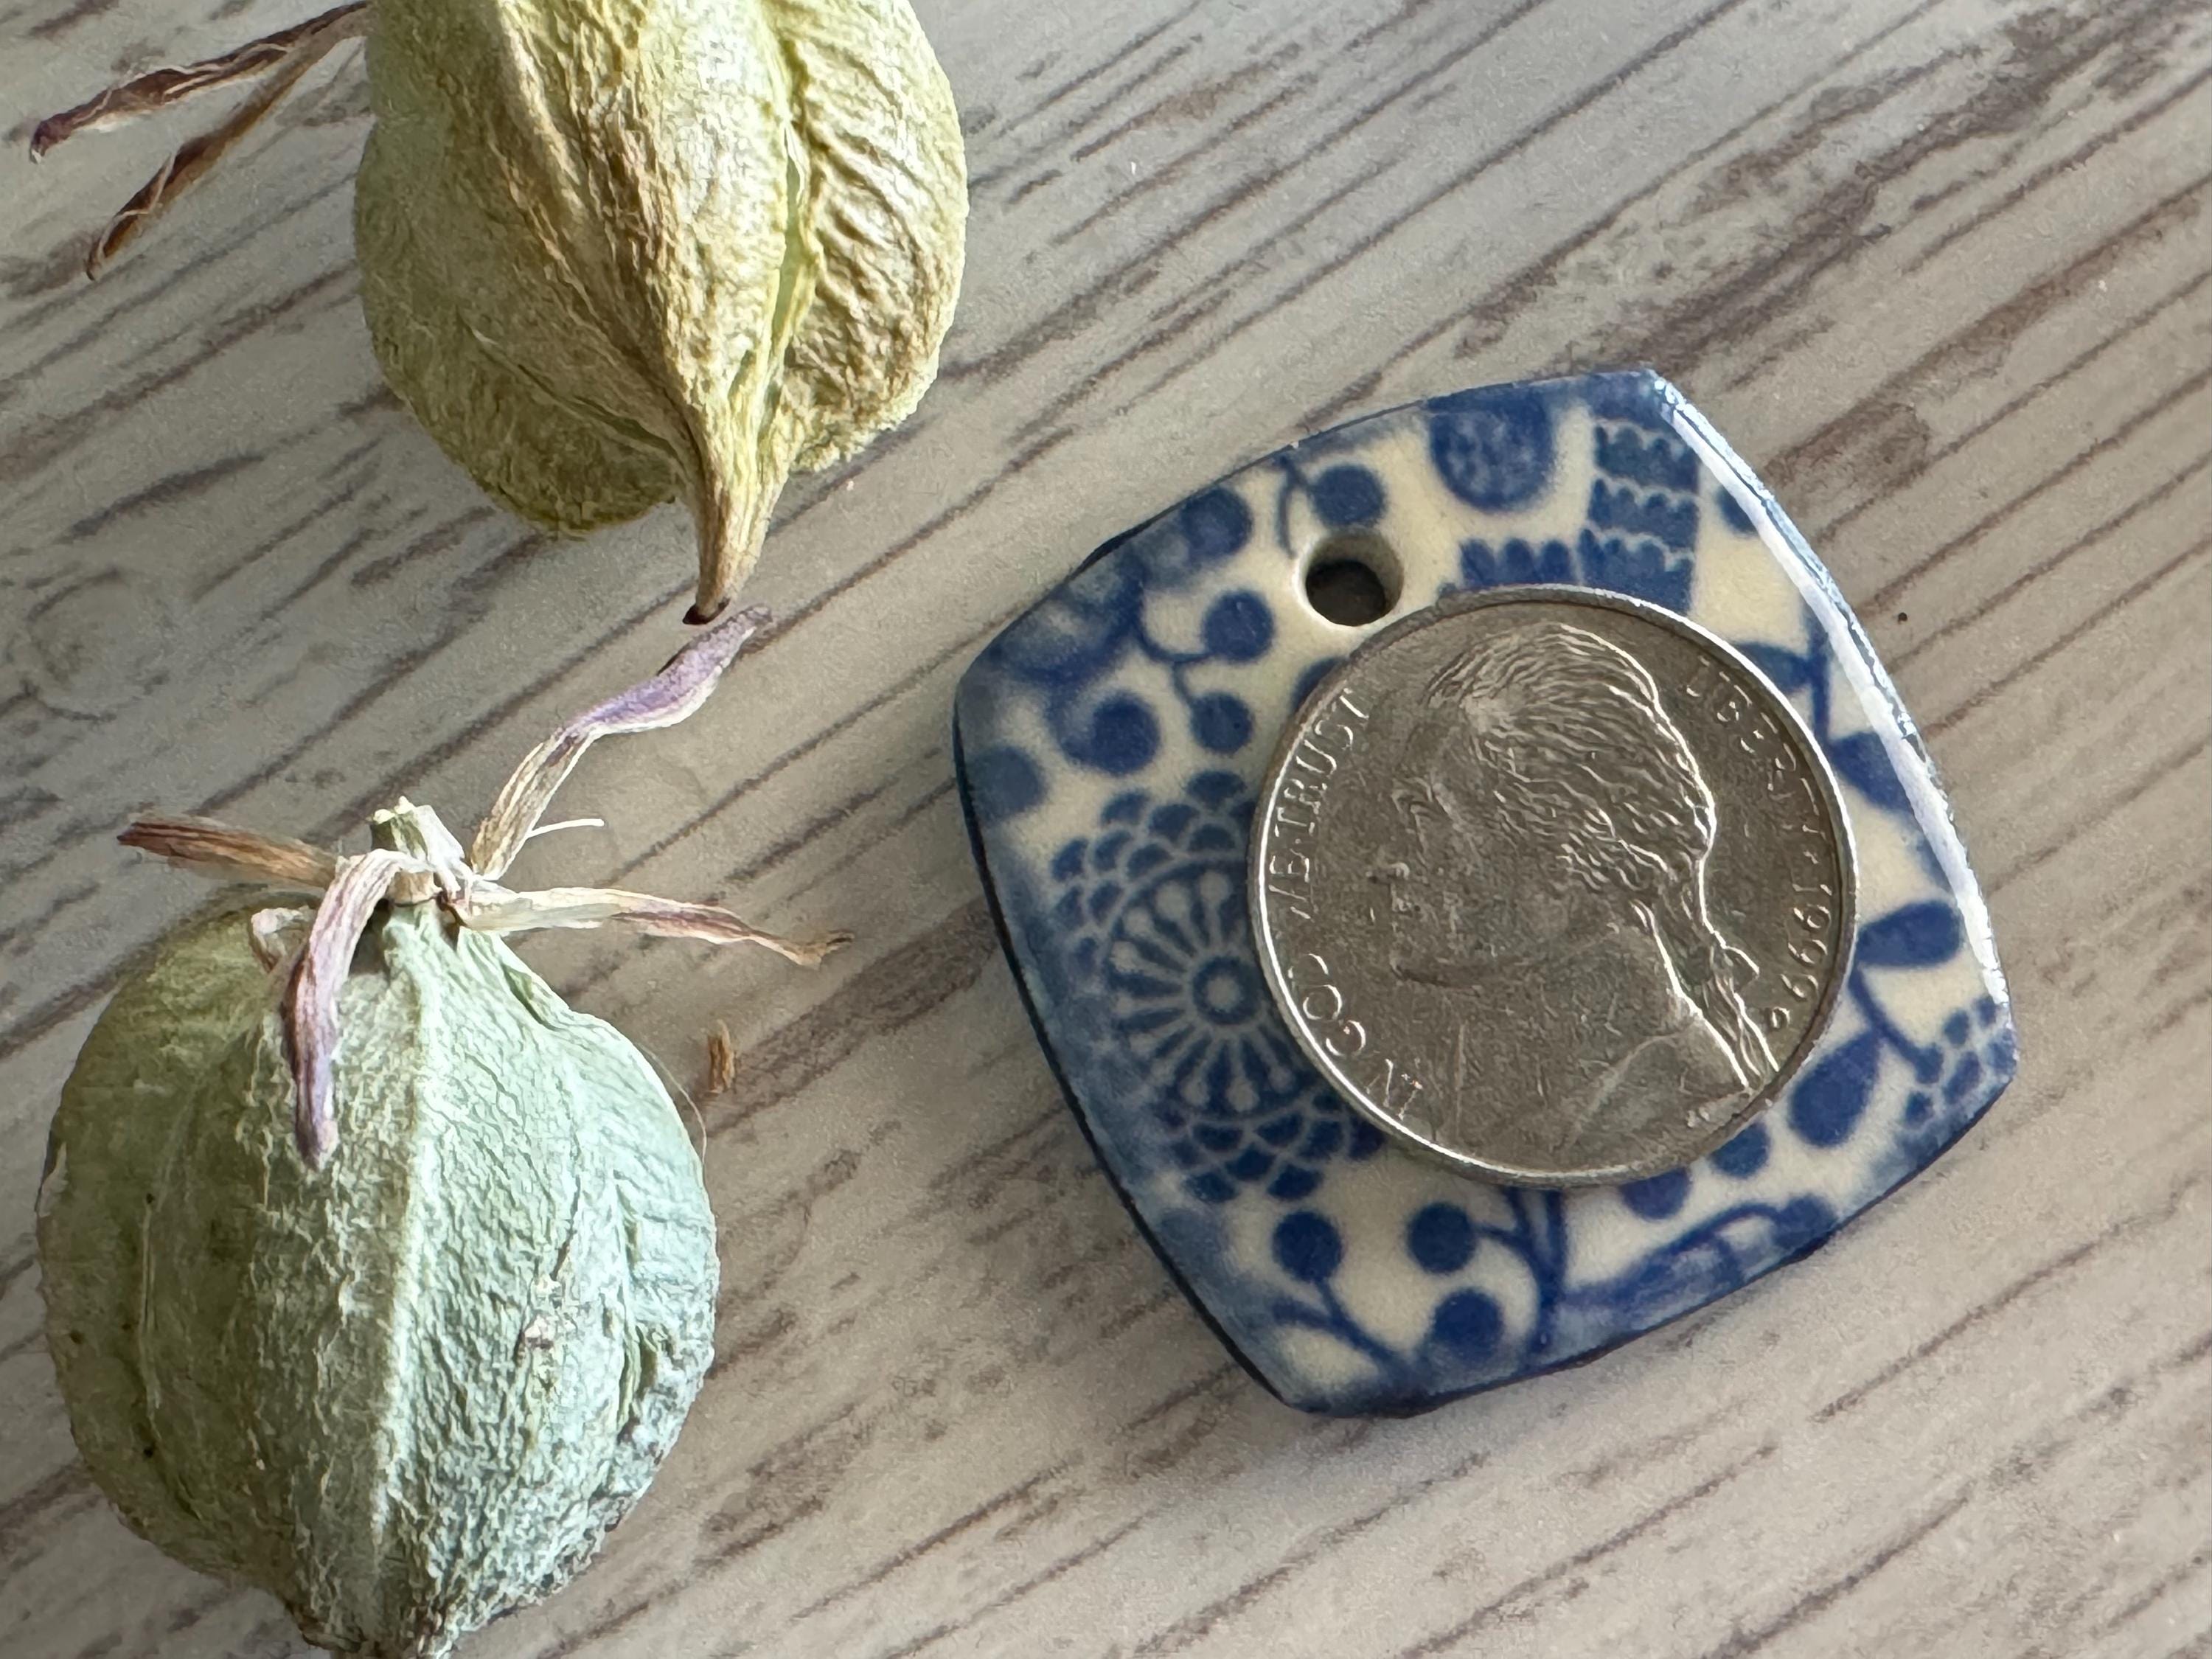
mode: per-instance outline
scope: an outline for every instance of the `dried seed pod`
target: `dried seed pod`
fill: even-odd
[[[692,1143],[652,1066],[613,1027],[569,1009],[497,936],[518,927],[634,920],[654,932],[766,945],[806,962],[838,943],[775,940],[720,910],[598,890],[511,893],[485,874],[427,808],[403,803],[376,820],[377,850],[350,859],[195,820],[145,820],[125,840],[186,863],[323,892],[313,912],[229,910],[173,933],[115,996],[81,1051],[53,1124],[36,1219],[51,1348],[82,1455],[132,1527],[187,1564],[276,1594],[312,1641],[343,1654],[428,1659],[491,1617],[557,1589],[640,1496],[673,1441],[711,1358],[717,1270],[714,1225]],[[742,611],[694,641],[659,677],[564,727],[524,763],[477,836],[475,858],[503,869],[581,751],[596,736],[671,723],[701,702],[759,614]]]
[[[710,1360],[717,1269],[714,1225],[695,1152],[665,1092],[638,1052],[610,1027],[571,1011],[495,937],[447,930],[434,905],[397,909],[344,988],[335,1090],[343,1144],[319,1171],[295,1152],[283,1024],[240,914],[179,934],[115,1000],[87,1043],[53,1126],[38,1224],[52,1349],[86,1464],[136,1530],[190,1565],[276,1593],[312,1642],[343,1654],[433,1655],[498,1613],[546,1595],[575,1571],[641,1492],[674,1439]]]
[[[389,381],[445,449],[494,497],[540,526],[577,534],[677,499],[690,507],[700,542],[694,621],[714,616],[751,567],[787,475],[844,458],[910,412],[932,380],[960,282],[966,213],[964,156],[951,92],[906,0],[362,0],[204,64],[154,72],[40,125],[32,148],[252,76],[264,85],[228,123],[185,148],[125,210],[94,251],[94,270],[224,152],[310,65],[341,40],[366,32],[374,115],[356,193],[356,240],[371,336]]]

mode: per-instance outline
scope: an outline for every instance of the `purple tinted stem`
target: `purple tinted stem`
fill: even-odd
[[[690,641],[653,677],[576,716],[531,752],[511,775],[477,832],[468,857],[471,868],[495,880],[507,868],[586,748],[600,737],[662,728],[679,722],[701,708],[742,647],[771,619],[765,609],[750,607],[732,613]]]

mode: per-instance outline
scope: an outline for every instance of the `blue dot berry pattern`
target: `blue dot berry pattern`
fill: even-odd
[[[1545,491],[1551,480],[1554,459],[1552,412],[1547,399],[1531,388],[1504,388],[1468,392],[1434,400],[1428,407],[1429,449],[1437,473],[1454,495],[1470,507],[1493,513],[1527,506]]]
[[[1158,750],[1160,735],[1158,720],[1150,707],[1139,698],[1123,694],[1105,697],[1091,710],[1086,725],[1063,740],[1068,751],[1099,770],[1123,777],[1146,767]]]
[[[1498,1348],[1504,1337],[1505,1323],[1496,1301],[1480,1291],[1462,1290],[1452,1292],[1437,1304],[1431,1318],[1431,1340],[1463,1361],[1480,1362],[1487,1358]]]
[[[1042,801],[1045,785],[1034,762],[1020,747],[1002,744],[983,751],[969,761],[965,770],[969,800],[981,820],[992,823],[1018,816]]]
[[[1189,709],[1192,732],[1200,745],[1217,754],[1232,755],[1244,747],[1252,735],[1253,721],[1249,708],[1240,700],[1225,691],[1204,694],[1192,700]]]
[[[1342,1240],[1328,1219],[1310,1211],[1297,1211],[1285,1217],[1274,1230],[1273,1247],[1275,1258],[1291,1278],[1310,1284],[1323,1284],[1334,1274],[1343,1258]]]
[[[1768,1131],[1764,1122],[1753,1121],[1711,1155],[1709,1162],[1721,1174],[1739,1180],[1749,1178],[1765,1167],[1769,1153]]]
[[[1230,663],[1249,663],[1265,655],[1273,641],[1273,617],[1263,599],[1247,589],[1224,594],[1206,611],[1201,634],[1207,651],[1212,657]]]
[[[1161,667],[1192,741],[1215,755],[1236,755],[1250,743],[1255,723],[1249,705],[1231,690],[1200,690],[1194,678],[1212,665],[1249,665],[1267,658],[1275,641],[1276,622],[1265,599],[1249,587],[1220,593],[1205,611],[1195,647],[1182,648],[1164,640],[1150,623],[1144,593],[1182,592],[1243,547],[1251,536],[1254,518],[1239,495],[1218,489],[1197,498],[1168,520],[1116,542],[1129,564],[1098,561],[1028,615],[1029,627],[1000,635],[979,663],[1033,687],[1058,750],[1071,762],[1112,777],[1127,777],[1149,767],[1161,752],[1166,726],[1156,701],[1115,682],[1117,671],[1133,659]],[[979,811],[995,822],[1008,796],[987,792]],[[1010,762],[992,761],[1011,779]]]
[[[1376,524],[1383,515],[1387,497],[1379,477],[1370,468],[1354,464],[1338,464],[1324,470],[1312,481],[1311,490],[1314,507],[1322,521],[1332,529],[1364,528]]]
[[[1624,1184],[1618,1189],[1623,1203],[1637,1215],[1647,1220],[1662,1220],[1680,1212],[1690,1188],[1690,1176],[1686,1170],[1675,1170]]]
[[[1194,498],[1180,510],[1179,518],[1191,562],[1209,565],[1231,557],[1244,547],[1253,532],[1253,514],[1242,496],[1234,491],[1217,488]]]
[[[1431,1203],[1416,1212],[1407,1224],[1407,1250],[1423,1271],[1439,1275],[1456,1273],[1466,1266],[1473,1255],[1475,1244],[1474,1224],[1464,1208],[1448,1203]]]
[[[1887,679],[1802,539],[1710,426],[1656,376],[1627,373],[1462,393],[1352,422],[1268,457],[1120,537],[987,647],[963,680],[955,725],[963,805],[1018,984],[1072,1103],[1145,1231],[1224,1335],[1271,1389],[1300,1407],[1334,1413],[1415,1410],[1568,1363],[1711,1302],[1811,1248],[1959,1139],[2015,1069],[2013,1018],[1964,853]],[[1832,1026],[1775,1108],[1700,1163],[1634,1183],[1565,1193],[1488,1186],[1445,1175],[1379,1137],[1304,1066],[1261,978],[1245,900],[1252,802],[1284,722],[1358,637],[1310,617],[1295,579],[1328,538],[1356,531],[1389,544],[1410,594],[1543,580],[1626,592],[1721,629],[1796,706],[1840,780],[1863,865],[1886,872],[1863,915]],[[1781,596],[1765,608],[1716,605],[1728,592]]]

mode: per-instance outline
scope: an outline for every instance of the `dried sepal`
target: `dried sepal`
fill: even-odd
[[[303,1161],[310,1170],[319,1168],[336,1146],[337,1132],[332,1101],[334,1060],[338,1036],[337,1000],[356,948],[375,908],[398,878],[422,870],[420,861],[401,853],[381,848],[343,860],[322,899],[284,997],[283,1016],[295,1086],[295,1136]]]
[[[676,901],[621,890],[569,886],[515,893],[489,882],[478,882],[447,901],[458,921],[473,931],[501,934],[544,928],[590,928],[617,922],[630,925],[648,934],[692,939],[713,944],[760,945],[800,965],[813,966],[851,939],[851,933],[841,930],[810,939],[793,939],[761,931],[721,907]]]
[[[273,974],[307,941],[315,913],[309,908],[271,907],[252,913],[247,922],[250,947],[263,968]]]
[[[724,945],[754,945],[810,967],[852,938],[843,932],[797,940],[763,932],[727,909],[616,889],[568,887],[517,893],[495,879],[532,834],[566,826],[538,822],[583,752],[599,737],[665,727],[684,720],[704,702],[742,646],[770,621],[765,611],[748,607],[694,636],[651,678],[564,724],[515,769],[466,852],[431,808],[401,799],[373,817],[374,851],[347,858],[288,838],[266,836],[206,818],[158,816],[137,821],[119,837],[125,843],[203,870],[323,895],[313,911],[271,908],[252,915],[248,935],[256,959],[271,972],[291,959],[281,1013],[295,1091],[295,1140],[307,1166],[319,1169],[336,1147],[337,1130],[332,1097],[339,991],[378,904],[388,900],[395,914],[413,912],[434,901],[461,927],[491,935],[546,927],[592,927],[619,922],[650,934]]]
[[[421,904],[457,890],[476,878],[462,847],[432,807],[416,805],[402,795],[392,807],[374,812],[370,824],[374,846],[398,852],[410,860],[410,866],[393,880],[388,897],[396,904]]]
[[[286,890],[318,893],[329,886],[339,871],[338,855],[289,837],[267,836],[207,818],[187,816],[150,816],[136,821],[117,837],[121,843],[205,874],[246,879]]]
[[[771,619],[765,609],[750,607],[729,614],[690,641],[652,678],[573,718],[531,752],[509,777],[476,833],[468,854],[471,868],[494,880],[505,872],[585,750],[599,738],[656,729],[679,723],[702,705],[739,651]]]

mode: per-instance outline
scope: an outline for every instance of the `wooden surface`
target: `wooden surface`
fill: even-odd
[[[2212,1015],[2206,641],[2212,627],[2212,9],[2182,0],[923,0],[969,130],[974,202],[967,288],[940,382],[911,425],[852,467],[791,491],[750,592],[781,624],[689,727],[594,752],[562,803],[611,822],[536,845],[519,874],[726,898],[769,925],[853,925],[860,945],[812,976],[761,957],[578,936],[526,947],[569,994],[694,1078],[717,1018],[741,1051],[735,1087],[702,1106],[726,1277],[718,1367],[659,1484],[581,1582],[475,1641],[474,1656],[911,1655],[2143,1656],[2212,1653],[2212,1307],[2204,1065]],[[1928,733],[1989,895],[2022,1028],[2021,1080],[1953,1155],[1813,1260],[1587,1368],[1399,1423],[1311,1421],[1264,1398],[1171,1288],[1095,1166],[1032,1042],[969,863],[946,754],[950,691],[979,645],[1102,538],[1275,444],[1353,411],[1482,381],[1647,361],[1676,379],[1768,479],[1852,599]],[[365,812],[403,789],[468,821],[517,756],[562,716],[659,660],[679,635],[690,535],[674,510],[577,544],[544,544],[487,505],[380,387],[355,297],[349,175],[368,123],[353,51],[98,288],[74,279],[82,241],[185,127],[88,137],[30,168],[27,125],[130,66],[203,54],[309,9],[270,0],[0,0],[0,1652],[15,1656],[296,1652],[275,1603],[196,1577],[128,1534],[77,1468],[41,1336],[31,1205],[54,1093],[121,964],[205,890],[113,845],[134,808],[190,809],[357,845]]]

